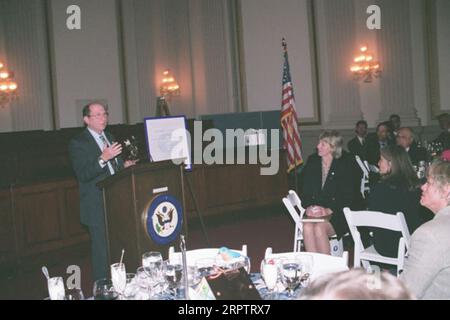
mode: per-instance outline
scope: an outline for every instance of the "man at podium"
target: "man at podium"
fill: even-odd
[[[79,183],[80,205],[80,219],[81,223],[87,226],[91,239],[91,249],[93,273],[93,280],[107,277],[108,273],[107,250],[102,192],[100,188],[96,185],[98,182],[124,168],[135,164],[137,162],[132,160],[123,161],[120,156],[122,152],[122,147],[120,143],[114,142],[114,138],[111,133],[105,131],[108,121],[108,110],[107,106],[97,103],[90,103],[84,107],[82,111],[83,119],[86,128],[78,135],[70,141],[69,148],[69,152],[73,168]]]

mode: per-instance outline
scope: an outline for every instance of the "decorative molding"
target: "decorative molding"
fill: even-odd
[[[46,24],[45,17],[45,2],[41,0],[32,2],[24,0],[7,0],[4,4],[4,31],[7,36],[5,40],[8,56],[8,64],[14,71],[19,87],[19,99],[11,103],[12,127],[14,131],[40,129],[53,129],[51,104],[52,105],[50,82]]]
[[[326,91],[322,92],[329,95],[328,98],[329,103],[327,107],[330,112],[325,126],[335,128],[349,128],[354,126],[355,122],[362,118],[362,113],[360,107],[360,101],[358,84],[354,82],[348,71],[348,64],[351,50],[354,46],[355,41],[354,14],[353,0],[344,0],[342,1],[326,1],[322,2],[322,9],[324,13],[325,20],[321,22],[325,24],[325,38],[321,40],[322,49],[326,53],[321,57],[327,61],[322,70],[322,83],[329,82],[325,85]]]
[[[383,0],[379,0],[379,4],[383,13],[383,24],[385,27],[380,30],[377,35],[380,56],[379,59],[383,68],[383,74],[381,80],[381,98],[382,108],[379,117],[381,122],[388,119],[390,114],[397,113],[401,118],[403,124],[411,126],[419,124],[420,120],[414,107],[413,84],[413,70],[412,55],[408,53],[412,52],[409,6],[408,0],[399,0],[395,1]]]

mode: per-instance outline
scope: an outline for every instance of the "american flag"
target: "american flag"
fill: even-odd
[[[297,116],[295,106],[295,101],[293,88],[291,78],[288,58],[287,45],[285,40],[283,37],[282,43],[284,54],[283,76],[282,81],[282,100],[281,121],[281,125],[283,129],[283,146],[287,151],[288,173],[297,166],[302,164],[303,160],[301,152],[301,142],[298,127]]]

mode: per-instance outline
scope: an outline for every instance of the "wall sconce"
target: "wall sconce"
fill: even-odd
[[[18,97],[17,92],[18,87],[17,83],[13,81],[14,73],[4,69],[4,65],[0,60],[0,107],[4,107],[12,101]]]
[[[381,74],[381,70],[380,63],[374,60],[373,56],[368,52],[368,48],[365,45],[360,48],[360,51],[354,59],[354,65],[352,65],[350,69],[353,74],[355,80],[363,80],[367,83],[372,82],[373,77],[379,78]]]
[[[161,82],[160,89],[160,95],[157,99],[157,103],[156,116],[164,116],[162,115],[170,116],[168,101],[172,98],[171,97],[180,95],[180,87],[173,76],[171,75],[170,70],[166,69],[163,73],[163,78]]]

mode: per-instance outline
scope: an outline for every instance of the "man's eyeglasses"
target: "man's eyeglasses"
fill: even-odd
[[[106,117],[110,114],[107,112],[103,113],[101,113],[90,115],[88,116],[92,118],[97,118]]]

